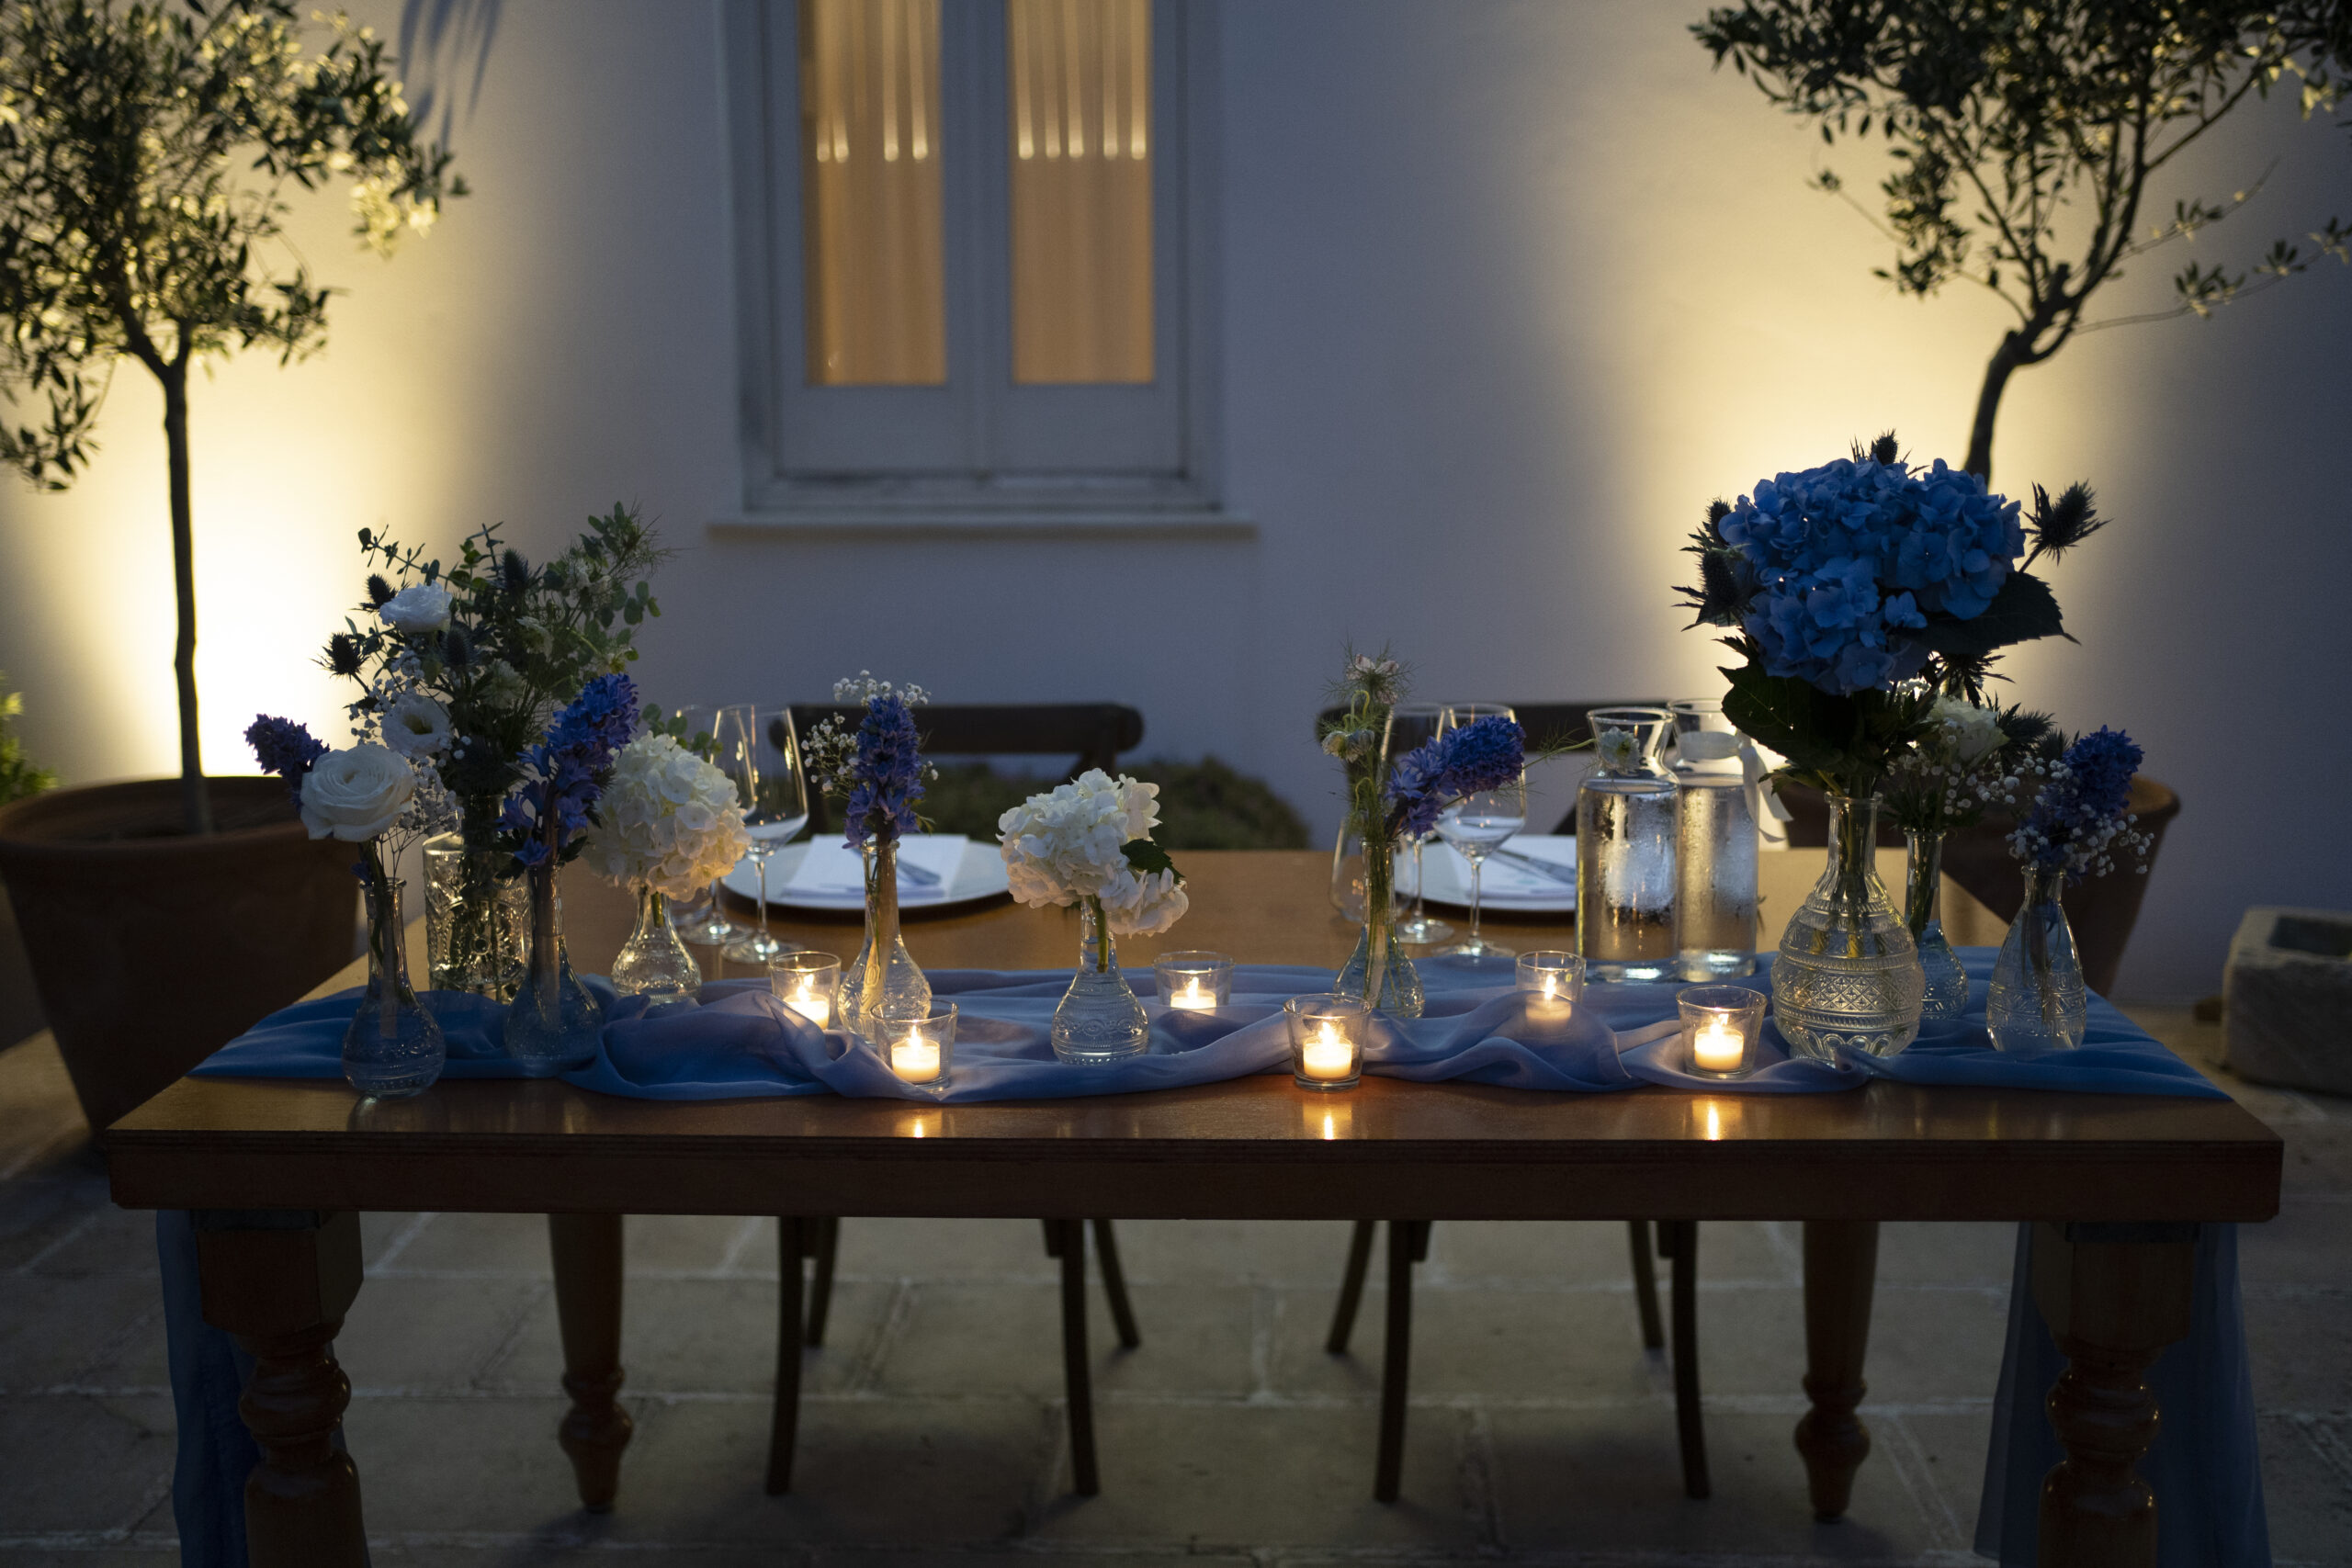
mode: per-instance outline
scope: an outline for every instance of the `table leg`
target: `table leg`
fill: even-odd
[[[620,1458],[633,1433],[633,1420],[616,1400],[625,1376],[620,1361],[620,1334],[623,1299],[622,1217],[607,1213],[548,1214],[560,1327],[566,1362],[561,1384],[573,1402],[559,1428],[559,1441],[573,1465],[581,1504],[591,1512],[609,1512],[616,1495]]]
[[[1807,1221],[1804,1224],[1804,1295],[1808,1369],[1803,1383],[1812,1407],[1796,1427],[1794,1443],[1805,1461],[1815,1517],[1825,1521],[1841,1517],[1849,1506],[1854,1475],[1871,1449],[1867,1429],[1855,1413],[1867,1387],[1862,1376],[1872,1302],[1879,1227],[1876,1221]]]
[[[2069,1364],[2048,1396],[2046,1409],[2066,1456],[2044,1479],[2040,1506],[2039,1562],[2052,1568],[2153,1568],[2157,1559],[2157,1501],[2133,1467],[2157,1435],[2160,1411],[2142,1375],[2166,1346],[2188,1336],[2191,1328],[2195,1225],[2066,1224],[2039,1223],[2031,1237],[2035,1301]]]
[[[333,1442],[351,1392],[331,1348],[361,1283],[361,1251],[356,1213],[266,1211],[200,1211],[195,1215],[204,1318],[234,1337],[256,1360],[239,1411],[261,1450],[243,1498],[251,1568],[364,1568],[368,1561],[356,1467]]]
[[[1067,1406],[1070,1438],[1074,1493],[1083,1496],[1097,1496],[1100,1489],[1093,1427],[1091,1385],[1091,1359],[1088,1347],[1085,1258],[1086,1221],[1071,1219],[1046,1221],[1052,1256],[1059,1260]]]

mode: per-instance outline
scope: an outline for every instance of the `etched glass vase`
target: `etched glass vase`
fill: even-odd
[[[1120,972],[1114,942],[1097,898],[1088,896],[1080,899],[1081,953],[1071,986],[1055,1010],[1051,1026],[1051,1043],[1058,1060],[1080,1066],[1104,1065],[1144,1054],[1149,1049],[1148,1020],[1141,1004]]]
[[[529,935],[529,893],[522,878],[501,874],[513,866],[510,852],[495,846],[469,845],[460,833],[448,833],[429,840],[424,845],[429,989],[474,993],[510,1002],[522,980]],[[480,809],[495,818],[496,802]]]
[[[530,944],[524,980],[510,1004],[504,1020],[503,1050],[526,1077],[547,1077],[587,1065],[594,1057],[604,1020],[604,1010],[571,968],[563,940],[553,854],[525,874],[530,899]]]
[[[395,1100],[418,1094],[436,1081],[447,1062],[447,1041],[436,1021],[420,1003],[407,977],[401,880],[385,876],[380,864],[374,864],[365,888],[368,922],[368,976],[366,990],[341,1044],[345,1077],[363,1097]]]
[[[1651,982],[1672,979],[1679,970],[1676,919],[1677,848],[1680,827],[1678,785],[1659,758],[1673,720],[1662,708],[1592,709],[1588,716],[1600,767],[1579,785],[1577,804],[1577,947],[1590,980]]]
[[[1915,942],[1893,908],[1874,863],[1877,797],[1861,800],[1829,795],[1828,862],[1823,876],[1791,918],[1781,941],[1771,974],[1775,1022],[1794,1055],[1834,1061],[1842,1048],[1879,1057],[1895,1055],[1917,1035],[1925,981]]]
[[[1967,1008],[1969,982],[1954,951],[1943,932],[1939,920],[1940,862],[1944,835],[1939,831],[1905,829],[1907,850],[1904,909],[1905,922],[1913,938],[1923,972],[1924,988],[1920,1021],[1923,1030],[1957,1024]]]
[[[2086,1031],[2086,986],[2062,900],[2065,873],[2029,865],[2024,869],[2025,898],[1998,953],[1988,989],[1987,1023],[1997,1049],[2018,1055],[2080,1047]]]
[[[616,991],[621,995],[641,995],[647,998],[649,1010],[694,1004],[701,987],[700,968],[670,919],[667,897],[648,884],[637,885],[637,914],[633,930],[612,964],[611,977]]]
[[[1362,857],[1364,895],[1362,933],[1354,953],[1340,971],[1334,984],[1334,994],[1366,999],[1377,1010],[1397,1019],[1419,1019],[1422,1014],[1425,999],[1423,983],[1399,936],[1395,884],[1396,847],[1393,839],[1365,842]]]
[[[903,1017],[926,1013],[932,998],[929,983],[905,946],[899,930],[896,840],[880,843],[870,838],[863,847],[865,912],[864,941],[854,960],[843,969],[837,993],[837,1014],[841,1026],[874,1042],[882,1040],[881,1018],[885,1013]]]

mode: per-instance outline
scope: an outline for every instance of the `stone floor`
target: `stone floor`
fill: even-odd
[[[847,1221],[830,1344],[809,1358],[798,1489],[781,1500],[761,1492],[776,1289],[773,1222],[686,1217],[630,1221],[626,1396],[638,1424],[615,1514],[581,1514],[552,1435],[563,1404],[543,1224],[537,1219],[389,1213],[367,1217],[368,1278],[339,1349],[356,1390],[347,1423],[380,1568],[778,1563],[912,1568],[1005,1560],[1121,1566],[1453,1563],[1965,1563],[1998,1359],[2012,1234],[2006,1226],[1887,1226],[1864,1405],[1876,1441],[1845,1523],[1813,1523],[1791,1439],[1803,1351],[1795,1226],[1722,1224],[1702,1226],[1702,1341],[1713,1500],[1680,1496],[1667,1368],[1640,1348],[1621,1225],[1440,1224],[1420,1298],[1404,1502],[1371,1502],[1378,1292],[1351,1359],[1319,1348],[1347,1236],[1342,1224],[1122,1224],[1144,1348],[1119,1352],[1095,1303],[1102,1495],[1069,1495],[1052,1270],[1034,1224]],[[167,1486],[173,1442],[149,1216],[116,1211],[46,1036],[0,1056],[0,1565],[21,1568],[175,1562]],[[2244,1268],[2273,1540],[2280,1562],[2352,1563],[2352,1103],[2250,1088],[2216,1074],[2289,1140],[2283,1213],[2245,1237]],[[2143,1020],[2188,1054],[2210,1059],[2220,1032],[2153,1012]]]

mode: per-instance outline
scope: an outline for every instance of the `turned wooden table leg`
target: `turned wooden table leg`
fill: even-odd
[[[1876,1221],[1808,1221],[1804,1222],[1803,1244],[1807,1360],[1804,1387],[1812,1407],[1796,1427],[1794,1442],[1805,1463],[1815,1517],[1825,1521],[1843,1517],[1849,1504],[1854,1476],[1871,1449],[1869,1434],[1855,1412],[1866,1390],[1863,1373],[1872,1302],[1879,1226]]]
[[[362,1280],[361,1249],[356,1214],[292,1211],[198,1211],[195,1216],[204,1319],[237,1337],[256,1363],[238,1408],[261,1453],[246,1483],[244,1503],[249,1560],[254,1568],[365,1568],[367,1553],[358,1483],[354,1461],[333,1444],[351,1392],[331,1348]]]
[[[2196,1226],[2177,1224],[2062,1224],[2037,1223],[2031,1241],[2035,1302],[2069,1364],[2048,1396],[2046,1409],[2066,1456],[2043,1480],[2039,1519],[2039,1561],[2046,1568],[2153,1568],[2157,1560],[2157,1500],[2133,1467],[2157,1435],[2160,1411],[2142,1375],[2165,1347],[2187,1337],[2191,1325]]]
[[[604,1213],[550,1214],[548,1220],[559,1319],[566,1362],[561,1384],[573,1402],[559,1429],[559,1441],[573,1465],[581,1504],[591,1512],[609,1512],[616,1495],[620,1458],[633,1433],[633,1419],[616,1399],[625,1376],[620,1361],[620,1335],[623,1300],[622,1216]]]

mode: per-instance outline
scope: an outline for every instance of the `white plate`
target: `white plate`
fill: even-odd
[[[925,889],[900,876],[899,906],[904,912],[963,907],[1005,894],[1010,885],[998,846],[953,836],[922,836],[906,840],[900,853],[909,860],[931,861],[953,842],[961,844],[961,857],[939,890]],[[830,865],[839,854],[840,879],[827,875],[819,886],[792,886],[813,845],[808,841],[789,844],[775,852],[767,863],[768,904],[778,908],[854,912],[864,909],[863,887],[858,885],[857,856],[844,849],[838,836],[828,833],[821,849]],[[758,870],[747,857],[722,879],[727,889],[749,900],[758,898]]]
[[[1572,881],[1560,882],[1492,854],[1486,861],[1481,878],[1481,907],[1489,910],[1534,914],[1570,914],[1576,909],[1576,889]],[[1467,908],[1470,877],[1469,863],[1450,844],[1430,843],[1423,852],[1422,869],[1427,901]],[[1573,876],[1577,844],[1573,835],[1518,835],[1501,847],[1554,863]],[[1400,883],[1410,876],[1408,867],[1400,866]]]

